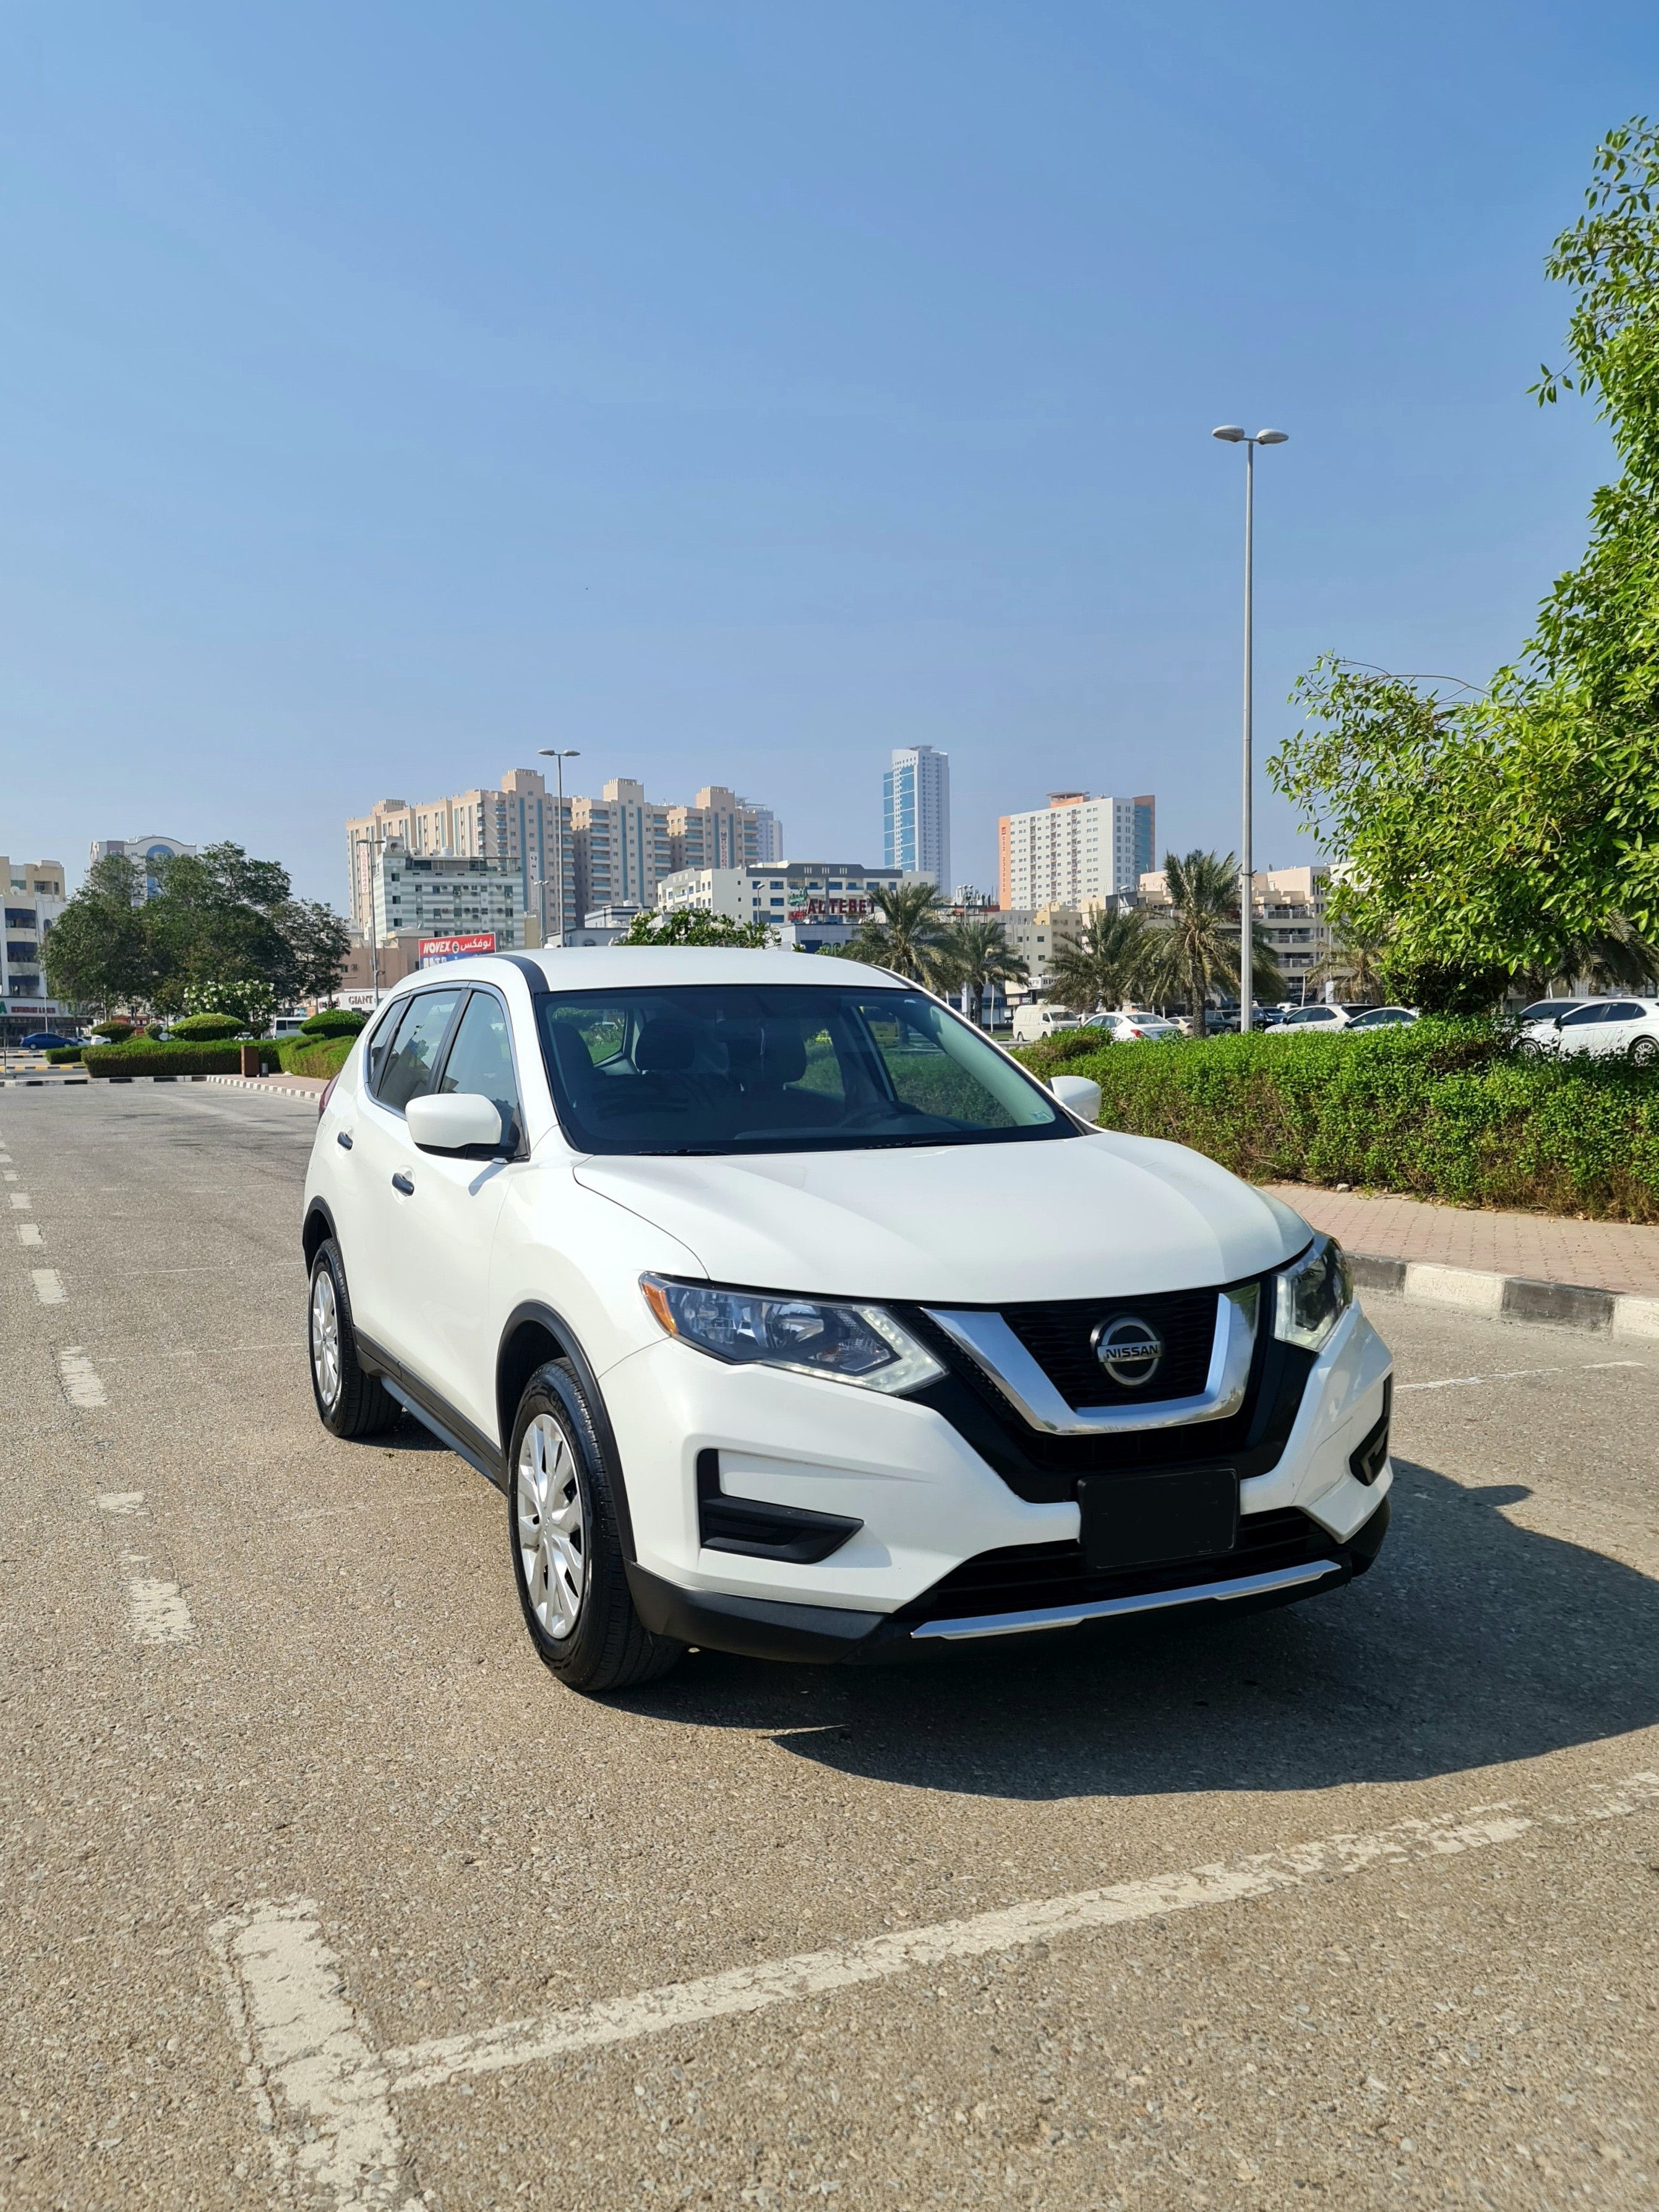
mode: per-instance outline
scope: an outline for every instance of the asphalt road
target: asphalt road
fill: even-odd
[[[1133,1624],[1087,1644],[1002,1647],[936,1668],[834,1674],[697,1655],[648,1692],[600,1705],[565,1693],[535,1662],[516,1615],[498,1494],[411,1425],[371,1445],[336,1443],[315,1421],[305,1369],[297,1208],[313,1108],[226,1090],[97,1086],[0,1092],[0,1283],[9,1351],[0,1509],[0,2206],[740,2206],[1339,2207],[1651,2206],[1659,2197],[1659,1350],[1375,1301],[1400,1363],[1395,1528],[1377,1570],[1352,1589],[1276,1615]]]

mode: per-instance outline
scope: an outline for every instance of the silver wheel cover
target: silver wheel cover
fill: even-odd
[[[526,1590],[536,1620],[551,1640],[563,1640],[573,1632],[580,1618],[587,1582],[587,1547],[582,1495],[574,1455],[562,1431],[550,1415],[537,1414],[521,1439],[515,1478],[516,1534]]]
[[[340,1315],[335,1287],[330,1270],[325,1266],[318,1268],[313,1280],[310,1305],[310,1337],[312,1364],[319,1396],[326,1410],[333,1412],[340,1395],[343,1372]]]

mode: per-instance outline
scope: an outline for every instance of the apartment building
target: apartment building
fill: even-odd
[[[686,909],[719,914],[744,921],[763,921],[774,923],[836,923],[856,927],[872,914],[873,890],[923,879],[920,874],[888,867],[872,869],[856,863],[820,860],[790,863],[774,868],[711,868],[679,870],[666,876],[659,887],[656,903],[665,910]]]
[[[1288,999],[1296,1003],[1321,994],[1325,979],[1310,982],[1311,972],[1324,963],[1331,950],[1331,934],[1326,914],[1332,872],[1328,863],[1255,872],[1251,898],[1255,919],[1279,967]],[[1142,874],[1139,886],[1141,901],[1153,921],[1170,902],[1166,875],[1160,870]]]
[[[377,849],[371,865],[368,935],[377,948],[398,937],[494,932],[499,950],[521,949],[526,942],[526,917],[521,877],[514,866],[483,857],[413,854],[401,839],[392,839]]]
[[[949,883],[951,852],[949,756],[927,744],[893,750],[890,767],[884,775],[884,860],[886,866],[926,878],[941,890]]]
[[[200,849],[196,846],[169,836],[155,836],[128,840],[112,839],[94,841],[88,858],[92,862],[111,855],[143,860],[146,865],[141,897],[145,902],[159,895],[161,884],[155,863],[175,857],[195,857]]]
[[[515,769],[504,774],[499,789],[478,788],[414,807],[400,799],[380,801],[366,816],[348,822],[351,920],[361,928],[368,927],[374,854],[390,838],[400,841],[412,855],[484,860],[517,872],[525,910],[545,942],[556,942],[561,925],[568,932],[588,909],[629,902],[651,906],[662,877],[684,866],[753,866],[781,849],[781,829],[770,810],[744,799],[723,786],[705,786],[689,805],[653,803],[639,781],[622,777],[606,783],[598,799],[568,793],[562,805],[538,769]]]
[[[1134,895],[1144,856],[1148,865],[1156,850],[1156,800],[1151,793],[1127,799],[1073,792],[1050,793],[1045,807],[1004,816],[999,822],[999,905],[1006,911]]]
[[[45,939],[67,901],[64,864],[49,860],[15,863],[0,855],[0,884],[4,886],[4,929],[0,939],[0,1015],[8,1040],[39,1028],[64,1010],[47,994],[41,958]]]

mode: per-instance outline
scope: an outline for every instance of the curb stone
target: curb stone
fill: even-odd
[[[1659,1338],[1659,1298],[1596,1288],[1359,1253],[1348,1254],[1357,1287],[1454,1307],[1488,1316],[1564,1326],[1595,1333],[1652,1339]]]

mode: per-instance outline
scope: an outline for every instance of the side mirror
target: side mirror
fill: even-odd
[[[1060,1105],[1091,1124],[1097,1122],[1102,1108],[1101,1087],[1091,1079],[1074,1075],[1057,1074],[1048,1085],[1052,1094]]]
[[[404,1109],[410,1138],[418,1150],[439,1154],[498,1153],[507,1149],[511,1138],[498,1107],[479,1094],[453,1092],[415,1097]]]

